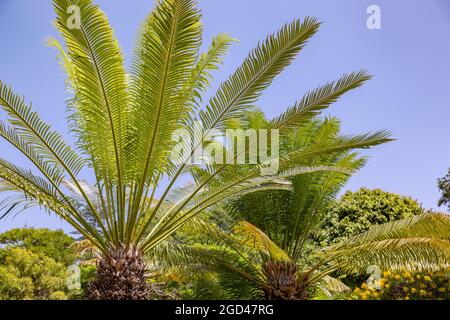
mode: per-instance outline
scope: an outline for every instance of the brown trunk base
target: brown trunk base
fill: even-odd
[[[302,279],[305,277],[299,276],[298,277],[296,264],[292,262],[281,262],[269,261],[264,266],[263,271],[266,277],[266,286],[263,288],[266,300],[306,300],[308,297],[307,279]]]
[[[145,271],[145,263],[141,253],[134,249],[125,250],[122,246],[121,248],[110,250],[109,256],[102,258],[97,265],[97,279],[89,285],[88,294],[88,298],[94,300],[147,300],[150,296],[150,285],[146,282]]]

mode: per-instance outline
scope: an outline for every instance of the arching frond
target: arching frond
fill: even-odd
[[[201,96],[209,87],[212,77],[210,72],[219,68],[219,66],[222,62],[223,57],[227,52],[232,42],[238,41],[226,34],[221,33],[214,37],[208,51],[201,54],[192,72],[190,83],[190,85],[192,92],[192,97],[198,105],[201,101]]]
[[[83,167],[84,163],[78,156],[63,140],[60,134],[51,130],[50,126],[42,121],[36,112],[32,111],[31,105],[26,105],[24,99],[15,94],[10,87],[0,81],[0,106],[8,115],[8,121],[14,128],[14,133],[16,137],[29,145],[29,148],[33,148],[34,152],[38,153],[43,160],[58,168],[57,170],[73,176],[76,176]]]
[[[155,178],[158,174],[168,169],[168,156],[173,144],[172,135],[175,130],[182,128],[181,124],[189,119],[191,107],[187,102],[193,97],[187,95],[192,93],[188,88],[191,77],[197,58],[201,37],[202,30],[199,12],[195,6],[195,0],[174,0],[172,1],[159,1],[155,9],[146,20],[140,33],[133,63],[131,81],[132,103],[134,116],[133,121],[133,126],[138,134],[134,146],[135,150],[129,151],[136,154],[135,163],[128,164],[135,167],[140,179],[146,182],[150,178]]]
[[[270,85],[275,76],[279,74],[292,60],[304,46],[308,39],[315,34],[319,26],[316,20],[312,18],[307,18],[303,21],[297,20],[282,27],[278,33],[270,36],[262,43],[250,53],[250,55],[244,62],[240,68],[225,82],[220,87],[217,93],[210,101],[206,110],[201,112],[200,116],[204,128],[208,129],[215,128],[221,128],[227,120],[236,117],[252,105],[266,88]]]
[[[13,192],[21,197],[11,198],[16,200],[11,205],[18,208],[21,206],[29,207],[35,205],[45,208],[55,213],[70,224],[79,232],[98,246],[101,250],[105,249],[104,241],[101,237],[83,217],[77,212],[73,208],[72,200],[63,194],[53,186],[39,176],[35,176],[31,171],[24,170],[5,160],[0,159],[0,184],[8,187],[5,191]],[[2,219],[12,210],[8,210],[5,214],[1,215]]]
[[[307,93],[300,101],[279,116],[274,119],[270,122],[270,128],[285,130],[295,128],[317,115],[318,115],[320,111],[328,107],[333,103],[336,102],[339,97],[350,90],[360,87],[366,81],[370,79],[370,76],[364,71],[359,72],[342,76],[338,81],[327,83],[327,84]]]
[[[248,222],[242,221],[234,228],[235,232],[238,236],[242,236],[246,239],[244,243],[249,246],[251,246],[260,251],[266,252],[271,259],[276,260],[290,260],[289,256],[270,239],[265,233],[255,226]]]
[[[376,226],[361,234],[350,238],[336,245],[326,248],[324,253],[339,270],[350,272],[364,272],[371,265],[376,265],[382,269],[400,269],[404,268],[414,271],[434,270],[448,267],[450,259],[450,218],[447,214],[439,213],[424,213],[424,214]]]
[[[69,78],[74,94],[71,110],[79,145],[90,157],[91,162],[100,178],[117,179],[121,180],[124,172],[123,162],[127,126],[126,121],[128,108],[125,73],[122,56],[116,39],[105,15],[91,0],[54,0],[54,5],[57,18],[56,25],[64,39],[67,52],[67,56],[70,61],[70,71],[75,75],[74,79],[69,73]],[[72,21],[74,12],[69,10],[73,6],[77,8],[80,16],[79,25],[70,25],[68,21]]]
[[[376,266],[383,270],[400,270],[404,269],[415,272],[435,271],[444,269],[450,266],[450,245],[449,241],[430,238],[409,237],[370,241],[366,242],[351,247],[343,248],[333,253],[333,258],[332,265],[336,265],[337,272],[344,272],[348,274],[357,273],[366,273],[368,266]]]
[[[367,241],[401,238],[406,236],[413,237],[426,237],[436,239],[450,240],[450,217],[447,213],[425,212],[424,214],[418,215],[372,227],[372,228],[365,232],[356,236],[352,237],[338,245],[337,248],[341,246],[345,246],[349,243],[354,244],[363,243]]]
[[[29,159],[36,167],[40,172],[44,174],[47,179],[52,182],[55,186],[59,186],[64,178],[64,173],[61,168],[50,161],[48,161],[35,151],[31,144],[27,143],[12,127],[6,125],[0,121],[0,136],[13,146]]]
[[[335,141],[322,144],[314,145],[310,148],[305,150],[299,150],[290,152],[286,157],[290,160],[290,163],[310,159],[314,157],[319,157],[323,155],[330,154],[355,149],[365,149],[392,141],[391,134],[387,131],[383,130],[374,133],[370,133],[353,136],[343,137]]]

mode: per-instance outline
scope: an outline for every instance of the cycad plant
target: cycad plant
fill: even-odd
[[[260,229],[246,221],[242,221],[235,226],[232,232],[227,232],[216,226],[199,220],[196,225],[196,230],[200,231],[201,244],[189,245],[176,245],[171,247],[171,255],[164,258],[164,264],[185,272],[180,267],[192,266],[215,273],[215,280],[194,287],[195,294],[208,297],[210,291],[217,287],[227,299],[301,300],[319,298],[332,298],[334,294],[350,290],[347,286],[333,275],[339,274],[368,274],[374,277],[370,283],[375,290],[379,285],[375,276],[381,270],[388,270],[422,272],[439,271],[444,270],[450,266],[450,219],[447,214],[427,212],[419,215],[373,227],[368,231],[331,246],[322,248],[317,248],[314,252],[314,259],[307,261],[301,259],[296,261],[273,241]]]
[[[450,262],[450,219],[446,214],[429,213],[375,227],[367,232],[326,248],[317,248],[311,238],[321,225],[322,218],[331,201],[351,176],[365,164],[366,160],[355,152],[346,150],[329,154],[325,154],[298,162],[304,172],[289,178],[292,190],[262,190],[242,196],[232,201],[230,206],[238,222],[230,232],[211,224],[199,220],[194,225],[199,232],[199,244],[189,245],[174,245],[177,253],[163,259],[170,265],[177,266],[189,264],[202,267],[216,273],[220,286],[230,298],[239,299],[244,298],[297,300],[310,298],[317,293],[327,293],[349,289],[332,275],[338,274],[365,274],[369,268],[421,271],[437,270],[448,266]],[[295,150],[304,154],[324,144],[334,143],[346,138],[341,135],[339,121],[333,118],[321,121],[314,119],[305,122],[289,134],[285,135],[282,147],[283,153]]]
[[[181,161],[173,161],[171,153],[176,142],[171,136],[180,129],[185,129],[197,137],[204,138],[212,128],[220,130],[252,108],[257,100],[278,74],[286,68],[320,26],[315,19],[307,18],[287,24],[256,47],[242,64],[205,104],[201,98],[208,88],[212,71],[218,68],[223,56],[233,39],[223,33],[215,37],[206,53],[200,53],[202,34],[201,16],[194,0],[160,0],[141,26],[129,71],[124,68],[124,58],[105,14],[90,0],[54,0],[56,27],[64,40],[64,45],[51,38],[49,44],[58,49],[60,62],[67,74],[69,126],[76,140],[76,149],[65,143],[62,136],[41,120],[28,103],[4,83],[0,81],[0,104],[6,114],[5,121],[0,122],[0,135],[26,157],[34,167],[30,170],[23,169],[5,160],[0,160],[1,190],[9,195],[2,203],[6,214],[34,205],[39,205],[57,214],[102,252],[102,258],[98,264],[98,280],[90,287],[90,297],[98,299],[143,299],[148,297],[149,287],[146,281],[143,256],[155,248],[198,213],[225,199],[261,188],[276,187],[274,183],[295,173],[299,161],[343,150],[380,144],[389,140],[386,131],[363,135],[321,145],[307,153],[291,152],[279,160],[279,175],[261,177],[262,163],[246,167],[237,174],[225,174],[232,164],[208,165],[201,168],[187,188],[178,189],[180,179],[187,172],[193,172],[189,154]],[[269,130],[278,130],[283,135],[329,106],[346,92],[360,85],[370,77],[364,72],[352,73],[312,91],[267,126]],[[203,129],[200,133],[196,130],[195,119],[200,121]]]

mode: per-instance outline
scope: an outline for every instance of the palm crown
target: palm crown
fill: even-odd
[[[364,148],[389,141],[389,134],[383,131],[325,142],[306,152],[295,150],[288,152],[280,160],[280,174],[270,177],[261,177],[260,171],[262,164],[246,167],[245,173],[227,174],[230,164],[208,165],[194,174],[193,182],[186,188],[177,188],[177,180],[187,172],[195,173],[187,158],[180,162],[173,162],[170,156],[174,143],[172,134],[183,127],[195,135],[204,135],[193,130],[193,123],[198,117],[204,130],[224,129],[232,119],[238,118],[250,110],[275,77],[289,64],[320,26],[312,17],[287,24],[258,45],[243,63],[204,105],[201,98],[209,86],[212,71],[218,68],[227,49],[234,40],[223,33],[214,38],[207,52],[200,53],[202,34],[201,17],[194,0],[160,0],[140,28],[130,70],[125,69],[123,56],[106,16],[91,0],[54,0],[56,26],[65,42],[64,47],[55,39],[50,39],[48,44],[58,49],[60,61],[67,74],[69,122],[71,131],[76,138],[76,149],[66,144],[61,136],[40,119],[29,104],[4,83],[0,81],[0,104],[7,114],[6,121],[0,122],[0,135],[33,163],[33,171],[20,168],[5,160],[0,159],[0,174],[1,190],[12,195],[4,201],[5,215],[15,210],[35,204],[44,207],[60,216],[100,250],[105,258],[103,269],[121,271],[133,265],[138,278],[143,279],[143,266],[136,262],[198,213],[219,202],[247,191],[255,191],[294,174],[303,160],[354,148]],[[357,87],[370,78],[365,72],[352,73],[309,92],[280,116],[264,124],[266,129],[279,131],[281,136],[290,134],[291,130],[320,112],[348,91]],[[74,17],[68,7],[79,7],[79,27],[67,24]],[[89,183],[79,177],[81,172],[90,169],[95,182]],[[96,291],[100,295],[108,290],[104,287]],[[155,195],[159,187],[162,195],[157,199]]]

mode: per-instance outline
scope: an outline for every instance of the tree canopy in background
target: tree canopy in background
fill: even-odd
[[[371,190],[366,188],[362,188],[356,192],[348,191],[339,199],[330,204],[324,217],[322,225],[316,237],[317,241],[323,244],[329,244],[338,242],[348,237],[353,236],[366,231],[372,226],[382,224],[420,214],[423,212],[421,205],[416,201],[409,197],[396,194],[377,189]]]
[[[75,241],[70,237],[61,231],[53,231],[46,229],[13,229],[4,233],[0,234],[0,300],[4,299],[11,300],[29,300],[66,299],[69,295],[66,287],[66,283],[68,275],[67,270],[68,266],[74,263],[76,256],[69,246]]]
[[[23,228],[21,229],[12,229],[1,234],[0,235],[0,246],[6,246],[20,248],[28,250],[36,254],[48,256],[56,261],[66,265],[70,265],[74,263],[77,256],[69,246],[74,243],[74,239],[66,234],[61,230],[57,230],[55,231],[47,229]]]

